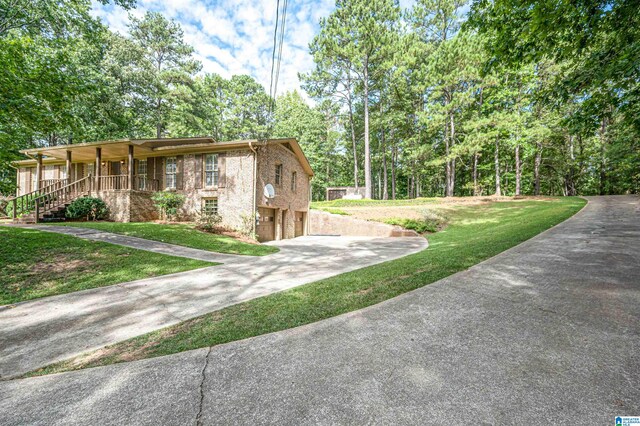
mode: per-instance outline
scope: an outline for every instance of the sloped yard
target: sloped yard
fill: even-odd
[[[99,287],[151,277],[211,266],[215,263],[160,254],[98,242],[89,241],[70,236],[13,227],[0,226],[0,306],[32,299]]]
[[[313,202],[311,208],[341,215],[347,215],[357,219],[380,222],[400,226],[421,233],[433,233],[443,229],[451,222],[455,222],[456,218],[473,208],[483,209],[493,205],[495,209],[505,202],[525,205],[530,202],[548,202],[555,199],[550,197],[505,197],[485,196],[487,197],[421,198],[410,200],[345,200],[341,199],[325,202]]]

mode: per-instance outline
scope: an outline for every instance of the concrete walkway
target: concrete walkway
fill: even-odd
[[[44,377],[0,383],[0,425],[125,424],[493,424],[613,424],[615,415],[640,415],[640,203],[637,197],[590,198],[590,204],[573,218],[543,234],[474,267],[433,284],[369,308],[299,328],[215,347],[147,360]]]
[[[112,233],[94,229],[64,226],[46,225],[16,225],[10,224],[13,226],[69,235],[88,240],[104,242],[133,248],[148,251],[175,256],[219,263],[240,260],[246,261],[248,257],[246,256],[217,253],[166,243],[135,237]]]
[[[422,238],[314,237],[310,236],[273,242],[281,251],[267,256],[225,256],[223,265],[50,297],[17,304],[13,307],[0,309],[0,378],[10,378],[56,361],[173,324],[247,300],[417,252],[427,247],[427,240]]]

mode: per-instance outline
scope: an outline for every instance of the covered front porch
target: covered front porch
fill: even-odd
[[[29,190],[40,192],[62,187],[85,178],[91,177],[91,191],[120,190],[157,191],[161,189],[154,172],[147,167],[147,159],[152,153],[152,148],[140,144],[135,141],[109,141],[105,142],[42,148],[23,151],[35,161],[35,169],[32,173]],[[53,172],[48,171],[47,167],[52,168]]]
[[[191,138],[175,140],[127,140],[107,141],[30,149],[22,151],[29,159],[16,162],[18,185],[16,197],[11,202],[13,220],[29,223],[37,222],[62,212],[75,199],[88,195],[104,199],[117,221],[152,220],[157,216],[151,200],[151,193],[163,189],[164,173],[164,164],[162,157],[168,149],[174,148],[176,143],[190,147],[203,143],[210,144],[214,142],[209,138]]]

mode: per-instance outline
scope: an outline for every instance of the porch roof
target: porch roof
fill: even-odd
[[[14,162],[15,166],[27,166],[36,164],[35,157],[39,154],[43,156],[43,164],[52,163],[66,160],[66,153],[70,150],[73,162],[90,162],[96,159],[96,148],[101,148],[101,160],[118,160],[127,158],[129,146],[134,146],[134,158],[140,158],[199,152],[212,152],[233,149],[240,149],[267,144],[277,144],[288,145],[298,158],[306,172],[313,177],[313,172],[307,159],[295,138],[287,138],[260,140],[255,139],[218,142],[209,137],[195,137],[191,138],[132,139],[126,139],[94,142],[27,149],[20,152],[32,158]]]

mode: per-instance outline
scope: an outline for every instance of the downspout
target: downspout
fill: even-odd
[[[257,215],[256,217],[257,207],[256,205],[257,201],[257,153],[256,149],[252,146],[252,142],[250,139],[249,143],[249,147],[253,153],[254,160],[253,163],[253,204],[252,227],[252,233],[255,238],[256,235],[256,221]]]
[[[305,235],[310,235],[310,227],[311,213],[312,191],[312,182],[313,176],[308,176],[308,206],[306,218],[305,231]]]

